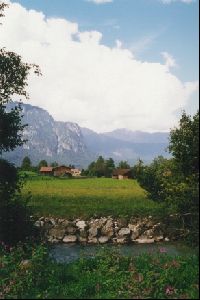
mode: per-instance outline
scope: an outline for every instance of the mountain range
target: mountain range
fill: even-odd
[[[112,157],[117,162],[123,160],[127,160],[130,164],[134,164],[139,158],[147,163],[153,160],[156,156],[161,155],[169,158],[169,153],[166,152],[168,141],[169,133],[165,133],[161,132],[151,133],[139,131],[133,131],[125,129],[117,129],[111,132],[103,133],[99,133],[87,128],[81,128],[77,123],[67,122],[61,122],[55,121],[51,115],[45,110],[41,108],[27,104],[22,104],[23,123],[29,125],[24,129],[23,136],[27,141],[22,147],[19,147],[13,151],[3,154],[4,157],[19,166],[25,156],[29,156],[34,166],[37,165],[40,160],[45,159],[50,163],[56,161],[60,164],[72,164],[80,168],[86,168],[90,162],[94,160],[100,155],[106,158]],[[8,112],[16,103],[12,103],[7,106]]]

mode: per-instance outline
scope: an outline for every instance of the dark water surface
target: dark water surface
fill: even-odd
[[[141,244],[137,245],[133,244],[127,245],[117,245],[109,244],[105,246],[99,245],[86,245],[86,246],[78,244],[61,244],[53,246],[50,251],[50,256],[55,260],[60,263],[69,263],[77,260],[80,258],[86,257],[84,258],[94,257],[97,252],[101,250],[106,249],[117,250],[121,254],[125,256],[129,256],[133,257],[144,253],[151,254],[161,253],[165,253],[172,256],[183,255],[194,254],[191,249],[181,244],[177,243],[158,243],[154,244]]]

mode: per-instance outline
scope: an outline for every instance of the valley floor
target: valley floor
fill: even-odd
[[[94,216],[99,217],[104,216],[123,217],[152,215],[159,215],[164,213],[162,206],[148,199],[146,192],[143,190],[135,180],[119,180],[103,178],[79,179],[60,179],[48,177],[41,177],[37,176],[27,180],[23,190],[23,197],[28,197],[29,193],[31,194],[29,204],[34,213],[38,216],[48,216],[70,218],[89,218]]]

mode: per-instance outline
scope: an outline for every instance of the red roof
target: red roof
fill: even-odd
[[[117,169],[113,170],[113,176],[117,176],[120,175],[125,176],[129,176],[131,174],[131,170],[129,169]]]
[[[40,172],[52,172],[53,171],[53,167],[41,167]]]

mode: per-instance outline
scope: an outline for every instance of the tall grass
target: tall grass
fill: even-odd
[[[151,214],[152,215],[159,215],[163,213],[163,209],[162,206],[148,199],[146,192],[143,190],[135,180],[128,180],[120,181],[112,179],[100,178],[102,179],[81,179],[77,180],[73,179],[59,179],[39,177],[27,180],[23,190],[23,195],[26,196],[29,192],[31,195],[31,199],[29,204],[35,214],[39,216],[50,216],[72,218],[79,217],[88,218],[92,216],[97,216],[97,217],[110,215],[115,217],[143,216]]]

